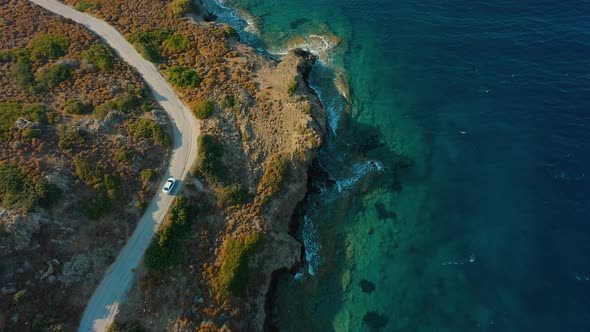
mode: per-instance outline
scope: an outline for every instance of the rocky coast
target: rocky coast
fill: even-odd
[[[289,232],[294,211],[306,195],[308,172],[326,133],[326,111],[306,80],[316,58],[306,50],[294,49],[280,61],[266,57],[240,41],[235,31],[227,25],[210,22],[211,16],[198,5],[185,1],[85,1],[65,0],[65,4],[104,20],[119,30],[145,58],[154,63],[201,122],[198,159],[176,202],[188,202],[187,228],[173,240],[178,251],[163,266],[153,264],[153,252],[148,249],[145,265],[134,269],[136,280],[111,330],[134,328],[151,331],[172,330],[262,330],[266,319],[265,306],[273,275],[278,271],[293,269],[301,263],[301,245]],[[35,125],[51,134],[30,139],[25,127],[10,130],[25,144],[10,144],[11,150],[3,150],[2,164],[23,161],[23,154],[34,156],[26,170],[66,191],[65,199],[56,199],[51,207],[32,207],[18,213],[5,201],[0,213],[3,223],[3,265],[19,274],[29,270],[34,281],[8,278],[1,300],[0,329],[21,330],[26,326],[44,329],[75,330],[90,294],[132,231],[162,174],[170,140],[164,133],[173,125],[157,107],[138,74],[118,59],[114,60],[118,72],[109,67],[105,72],[118,75],[115,87],[107,91],[85,79],[105,63],[78,59],[95,54],[85,50],[96,37],[81,27],[26,2],[14,1],[6,8],[13,16],[9,20],[27,20],[33,25],[35,18],[21,10],[30,6],[40,19],[53,24],[42,31],[58,35],[53,26],[74,26],[85,39],[69,32],[67,37],[70,53],[79,69],[50,89],[59,93],[55,99],[41,100],[36,85],[26,91],[11,83],[12,68],[18,67],[16,45],[3,44],[2,68],[10,102],[35,101],[48,105],[52,113],[65,116],[66,122],[56,115],[51,121],[63,121],[53,129],[53,123]],[[101,171],[123,169],[130,183],[124,184],[126,200],[116,208],[125,211],[125,224],[118,223],[114,213],[92,210],[98,199],[90,195],[112,195],[99,180],[86,175],[83,161],[100,156]],[[59,143],[62,157],[57,172],[49,173],[47,166],[54,162],[46,152],[52,141],[63,140],[70,126],[77,128],[81,146],[76,142]],[[162,242],[162,235],[179,212],[173,212],[158,232],[151,248]],[[77,89],[81,98],[89,96],[89,105],[69,101],[64,95]],[[51,59],[33,62],[34,67],[52,65],[55,61]],[[131,96],[146,101],[118,100],[118,95]],[[104,179],[111,185],[113,175],[107,174]],[[13,22],[4,18],[3,24],[10,27]],[[151,126],[148,131],[139,131],[140,126]],[[35,305],[33,298],[47,299]],[[60,217],[68,223],[61,228]],[[35,76],[43,74],[47,69],[42,68]],[[29,32],[28,39],[39,37]],[[14,33],[28,34],[20,29]]]

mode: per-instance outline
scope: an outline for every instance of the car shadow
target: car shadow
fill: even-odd
[[[176,179],[176,181],[169,195],[173,196],[177,196],[181,191],[182,185],[183,185],[183,181],[178,179]]]

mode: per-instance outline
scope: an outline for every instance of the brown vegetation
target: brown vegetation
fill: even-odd
[[[120,60],[95,36],[82,27],[50,14],[27,1],[9,1],[0,6],[0,140],[0,170],[11,181],[7,187],[0,188],[0,270],[5,271],[0,278],[0,330],[13,331],[40,330],[74,330],[81,313],[103,271],[114,258],[135,226],[139,213],[133,202],[150,199],[154,183],[141,181],[139,169],[160,170],[166,158],[166,148],[148,143],[141,133],[128,137],[126,127],[142,117],[165,121],[149,113],[156,105],[145,94],[146,87],[138,74]],[[150,133],[158,139],[165,140],[160,132],[150,126]],[[85,6],[89,10],[99,8]],[[146,173],[146,178],[155,176]]]
[[[199,157],[193,173],[199,181],[198,186],[187,185],[187,198],[200,208],[186,245],[187,254],[171,270],[146,272],[135,286],[130,303],[121,310],[120,321],[141,322],[144,327],[156,331],[169,329],[190,330],[214,330],[225,328],[236,330],[259,330],[264,317],[263,303],[272,270],[293,266],[299,257],[299,244],[287,234],[288,222],[295,205],[304,196],[307,167],[320,144],[325,127],[325,114],[316,97],[306,91],[301,71],[310,67],[312,61],[305,53],[291,54],[281,64],[263,57],[250,48],[239,43],[233,29],[223,25],[179,18],[171,11],[174,1],[122,1],[94,0],[103,6],[93,14],[108,21],[126,34],[136,32],[167,31],[166,35],[183,35],[186,39],[154,44],[161,71],[174,85],[184,100],[202,120]],[[258,250],[241,249],[255,233],[265,242]],[[189,48],[169,47],[173,44],[189,44]],[[65,0],[72,6],[75,0]]]
[[[124,306],[120,325],[140,323],[151,330],[260,330],[264,315],[263,304],[272,271],[294,265],[299,259],[299,244],[287,234],[288,223],[296,203],[302,199],[305,191],[306,169],[320,144],[325,127],[325,114],[315,96],[306,92],[301,70],[309,69],[312,61],[306,53],[291,54],[280,63],[264,58],[252,49],[239,43],[235,31],[228,26],[177,17],[184,10],[185,2],[168,0],[65,0],[64,2],[105,20],[117,28],[133,42],[144,55],[157,63],[163,74],[169,78],[188,105],[208,100],[215,109],[203,116],[202,130],[215,144],[214,161],[197,170],[196,186],[188,179],[185,193],[198,212],[182,247],[187,252],[178,258],[175,268],[143,273],[131,294],[129,306]],[[2,7],[3,17],[16,17],[3,30],[2,48],[10,49],[26,47],[29,40],[42,33],[63,34],[69,41],[67,53],[61,57],[77,61],[70,77],[50,87],[52,95],[35,95],[37,76],[23,75],[21,83],[25,89],[17,87],[13,80],[2,78],[9,86],[6,95],[10,101],[42,102],[65,120],[43,132],[43,140],[32,138],[25,142],[25,132],[12,131],[13,136],[24,142],[17,148],[27,154],[14,162],[32,160],[39,174],[54,169],[68,174],[74,183],[74,157],[95,161],[96,168],[80,167],[80,172],[89,171],[88,184],[76,183],[92,198],[85,201],[93,212],[100,212],[117,180],[109,177],[107,188],[94,188],[94,182],[101,176],[116,174],[132,179],[127,188],[142,186],[136,206],[140,210],[149,196],[145,190],[154,185],[149,170],[137,175],[141,169],[158,169],[158,163],[147,160],[150,150],[159,148],[145,142],[145,137],[158,137],[147,120],[129,130],[125,127],[150,107],[138,102],[144,97],[144,87],[138,77],[120,61],[116,61],[112,70],[105,50],[95,46],[97,39],[79,27],[54,19],[33,19],[42,16],[37,9],[22,17],[16,14],[30,6],[18,2],[19,6]],[[110,245],[108,261],[116,255],[116,250],[133,229],[134,215],[125,214],[110,224],[87,221],[76,239],[97,241]],[[94,274],[87,287],[79,293],[83,300],[73,296],[73,305],[60,308],[62,295],[56,294],[61,287],[45,283],[48,294],[34,294],[38,298],[57,298],[50,305],[64,314],[57,317],[50,311],[28,308],[27,314],[47,312],[41,321],[44,325],[66,324],[73,325],[99,274]],[[35,60],[30,63],[24,60],[15,65],[0,63],[5,77],[12,67],[26,75],[31,67],[37,75],[60,60]],[[85,101],[95,110],[89,115],[84,115],[86,108],[72,101],[70,114],[62,110],[70,99]],[[54,151],[57,157],[49,160],[30,158],[32,151],[39,153]],[[93,245],[71,247],[69,253],[100,248]],[[254,250],[248,244],[254,236],[263,240],[263,245]],[[63,213],[80,213],[71,205],[58,212]],[[55,231],[42,235],[51,246]],[[55,82],[66,76],[54,69]],[[71,256],[71,264],[85,261],[77,256]],[[101,140],[98,133],[109,132],[109,139]],[[0,60],[13,56],[9,53],[0,53]],[[43,257],[39,262],[51,262],[51,257]],[[54,147],[62,140],[63,149]],[[7,306],[13,310],[14,305],[11,301]]]

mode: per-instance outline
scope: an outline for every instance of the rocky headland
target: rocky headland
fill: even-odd
[[[306,79],[315,60],[314,55],[299,49],[293,50],[279,62],[261,55],[254,49],[241,43],[232,27],[201,19],[204,11],[197,4],[183,5],[183,1],[105,1],[95,0],[92,5],[80,8],[118,28],[146,58],[155,63],[202,122],[197,162],[182,194],[191,203],[189,229],[182,234],[178,252],[173,263],[155,264],[154,250],[147,249],[146,266],[136,270],[137,279],[113,327],[114,331],[133,327],[151,331],[172,330],[262,330],[265,319],[265,302],[274,271],[292,268],[300,263],[301,244],[289,235],[290,222],[297,204],[304,198],[307,187],[307,171],[321,144],[326,130],[326,113],[313,91],[309,88]],[[153,248],[167,239],[170,222],[158,231]],[[76,7],[82,2],[66,0],[66,4]]]

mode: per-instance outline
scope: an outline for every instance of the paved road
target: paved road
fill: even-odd
[[[156,99],[168,114],[173,123],[174,141],[172,154],[168,170],[164,179],[170,176],[180,179],[184,179],[196,157],[197,149],[196,143],[199,132],[199,124],[192,115],[188,107],[182,103],[171,87],[158,71],[155,65],[142,58],[117,30],[105,22],[75,10],[55,0],[29,0],[50,11],[73,20],[89,29],[99,36],[113,48],[124,60],[138,71],[150,87]],[[158,225],[163,219],[172,202],[173,197],[162,193],[158,191],[140,220],[137,227],[115,261],[108,269],[101,282],[88,303],[82,318],[78,331],[104,331],[112,322],[134,279],[134,269],[141,263],[144,253],[152,238]],[[174,188],[177,193],[180,186]]]

